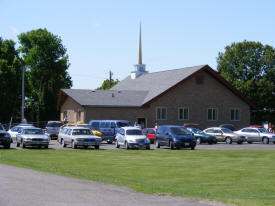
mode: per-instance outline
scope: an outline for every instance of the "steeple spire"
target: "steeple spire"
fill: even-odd
[[[141,32],[141,24],[140,22],[140,26],[139,41],[139,53],[138,64],[142,64],[142,47]]]

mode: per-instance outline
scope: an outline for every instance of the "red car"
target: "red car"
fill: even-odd
[[[143,134],[149,139],[151,143],[154,143],[156,133],[156,129],[154,128],[144,128],[143,130]]]

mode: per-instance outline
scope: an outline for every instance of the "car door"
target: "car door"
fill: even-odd
[[[24,132],[23,128],[18,128],[17,132],[16,133],[16,139],[15,137],[16,141],[17,142],[21,142],[22,136],[23,130]]]
[[[68,144],[69,142],[69,137],[72,130],[70,129],[68,129],[65,133],[63,137],[63,139],[64,143]]]
[[[217,140],[220,141],[224,141],[225,139],[225,137],[222,131],[223,130],[218,129],[214,129],[214,136],[216,136]]]
[[[123,130],[124,129],[120,128],[117,133],[116,138],[117,140],[115,141],[118,141],[119,145],[122,145],[123,144],[122,139]]]
[[[258,130],[254,129],[250,129],[250,133],[252,141],[255,142],[261,142],[262,140],[262,139]]]
[[[18,133],[19,127],[14,127],[12,128],[8,131],[11,136],[13,140],[16,140],[16,137]]]
[[[169,142],[171,134],[170,128],[165,128],[164,133],[163,143],[164,145],[169,146]]]

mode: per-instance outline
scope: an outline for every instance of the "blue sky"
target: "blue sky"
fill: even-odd
[[[123,80],[133,69],[133,65],[137,63],[139,26],[140,20],[142,23],[143,63],[147,64],[147,71],[152,72],[198,65],[207,64],[216,69],[216,59],[219,52],[223,52],[226,45],[244,40],[253,41],[258,41],[275,47],[275,1],[271,0],[182,0],[102,0],[95,1],[81,0],[76,1],[64,0],[49,0],[45,1],[29,0],[0,0],[0,36],[5,39],[12,39],[17,42],[17,34],[35,29],[44,28],[56,35],[60,36],[69,56],[70,66],[69,73],[73,81],[73,88],[82,89],[94,89],[100,86],[104,79],[108,78],[108,71],[112,70],[115,79]]]

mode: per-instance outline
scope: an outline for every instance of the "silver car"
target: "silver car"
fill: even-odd
[[[262,127],[257,128],[255,127],[247,127],[235,132],[237,134],[245,137],[248,143],[257,142],[261,142],[264,144],[269,144],[269,142],[273,142],[275,145],[275,134],[269,132],[269,131]]]
[[[25,128],[20,128],[16,137],[16,145],[18,148],[21,144],[22,148],[24,148],[27,146],[35,146],[41,148],[41,147],[48,148],[49,142],[50,142],[50,138],[47,134],[46,136],[44,132],[41,128],[29,127],[23,127]]]
[[[79,146],[83,146],[81,147],[88,148],[89,146],[93,146],[96,148],[94,149],[99,149],[102,140],[101,137],[95,136],[89,128],[77,127],[64,127],[60,133],[58,137],[59,141],[62,145],[64,147],[68,146],[66,145],[71,145],[73,149],[75,149]]]
[[[210,135],[216,136],[218,142],[226,142],[227,144],[231,144],[233,142],[238,142],[236,143],[241,144],[246,141],[246,138],[237,134],[236,134],[231,130],[226,128],[218,127],[212,127],[204,130],[202,131]]]
[[[127,149],[134,148],[144,148],[149,150],[150,148],[150,140],[144,135],[143,134],[141,129],[136,127],[123,127],[119,129],[116,135],[115,142],[116,140],[116,148],[120,148],[118,147],[123,146]]]

